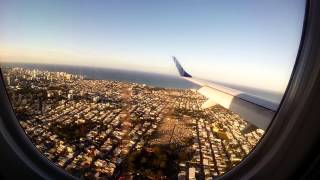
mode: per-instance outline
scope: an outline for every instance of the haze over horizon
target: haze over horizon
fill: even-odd
[[[305,6],[305,2],[300,0],[272,1],[247,1],[230,3],[205,0],[173,1],[148,1],[144,0],[136,1],[78,1],[74,3],[70,1],[4,1],[0,2],[0,62],[12,62],[74,65],[124,69],[177,75],[171,56],[176,56],[188,72],[198,78],[281,92],[284,91],[290,77],[297,53],[301,36]]]

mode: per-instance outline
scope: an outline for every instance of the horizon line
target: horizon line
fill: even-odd
[[[145,73],[162,75],[167,76],[175,76],[179,78],[178,72],[175,74],[164,73],[147,71],[138,70],[126,69],[114,67],[99,67],[95,66],[85,65],[79,64],[81,65],[64,64],[38,63],[18,62],[19,61],[12,62],[4,61],[0,61],[0,67],[2,67],[2,64],[8,64],[35,65],[63,66],[76,67],[93,68],[109,70],[117,70],[131,72]],[[233,87],[228,87],[231,85],[240,86],[244,88],[251,88],[256,90],[260,90],[270,92],[284,94],[284,92],[266,89],[259,88],[240,84],[233,84],[228,82],[218,81],[214,81],[206,79],[200,78],[198,78],[206,81],[220,84],[227,87],[231,88]]]

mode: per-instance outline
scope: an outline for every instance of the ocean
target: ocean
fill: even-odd
[[[105,68],[87,67],[81,66],[59,65],[35,64],[29,64],[13,63],[11,64],[3,64],[3,66],[10,67],[20,67],[28,69],[36,69],[50,71],[68,72],[69,73],[83,75],[88,79],[105,80],[109,80],[129,82],[144,84],[155,87],[171,88],[182,89],[197,89],[201,87],[193,83],[177,76],[152,73],[133,71]],[[230,84],[218,82],[213,82],[218,84],[245,92],[252,95],[271,101],[278,104],[281,100],[283,95],[281,93],[268,91],[249,87]]]

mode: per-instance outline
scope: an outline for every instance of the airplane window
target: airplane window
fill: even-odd
[[[5,0],[0,3],[0,64],[8,96],[18,121],[28,137],[38,150],[49,160],[72,175],[82,179],[211,179],[222,175],[242,161],[254,148],[266,131],[279,106],[292,72],[300,41],[304,16],[305,2],[300,0],[223,2],[202,0],[172,1],[59,1],[9,1]]]

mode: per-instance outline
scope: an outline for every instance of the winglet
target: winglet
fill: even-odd
[[[173,57],[172,57],[175,64],[177,68],[180,75],[180,76],[185,77],[192,77],[190,74],[185,71],[179,62],[174,55]]]

